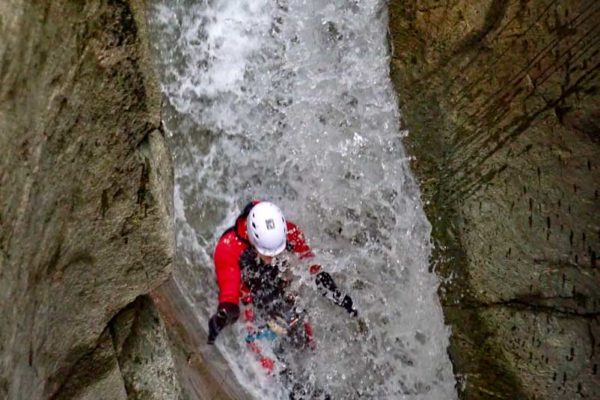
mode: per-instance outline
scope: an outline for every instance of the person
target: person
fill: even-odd
[[[261,364],[268,372],[273,372],[276,361],[262,354],[256,339],[274,334],[284,336],[288,344],[298,348],[315,347],[312,332],[312,328],[304,310],[297,303],[297,294],[291,289],[292,277],[289,270],[290,258],[296,258],[303,261],[308,261],[315,256],[308,245],[300,228],[291,221],[287,221],[279,208],[271,202],[254,200],[246,205],[232,227],[226,230],[219,239],[214,252],[214,260],[216,276],[219,291],[217,311],[210,317],[208,343],[213,344],[221,331],[227,326],[236,322],[240,316],[240,302],[244,308],[244,319],[247,323],[248,333],[246,340],[252,351],[258,355]],[[319,291],[354,317],[358,317],[358,312],[351,297],[341,292],[331,276],[318,264],[308,262],[308,269]]]

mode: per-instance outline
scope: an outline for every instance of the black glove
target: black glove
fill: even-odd
[[[325,272],[320,272],[316,277],[316,284],[319,289],[324,296],[326,296],[331,293],[334,303],[344,308],[350,315],[354,317],[358,316],[358,312],[353,306],[353,301],[349,295],[343,295],[337,287],[333,279],[329,273]]]
[[[352,317],[356,317],[358,316],[358,312],[353,306],[353,302],[349,295],[345,295],[341,301],[336,301],[336,305],[337,304],[344,308]]]
[[[221,303],[218,307],[217,312],[210,318],[209,323],[209,329],[208,344],[213,344],[216,338],[222,329],[226,326],[235,322],[239,317],[240,310],[238,304],[228,303]]]

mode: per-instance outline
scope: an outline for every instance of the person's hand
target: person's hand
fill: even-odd
[[[210,318],[209,323],[209,334],[207,343],[210,345],[214,344],[215,340],[219,333],[222,328],[219,327],[218,317],[218,313],[217,313]]]
[[[212,345],[220,332],[225,326],[234,322],[238,319],[239,315],[239,307],[237,304],[229,303],[220,304],[216,313],[211,317],[209,321],[208,328],[209,334],[207,343]]]
[[[353,302],[350,296],[349,295],[345,295],[341,301],[340,306],[344,308],[352,317],[358,317],[358,312],[356,308],[354,307]]]

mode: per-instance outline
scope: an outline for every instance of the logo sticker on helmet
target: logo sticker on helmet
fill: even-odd
[[[269,230],[271,230],[275,228],[275,224],[273,219],[267,219],[266,221],[265,219],[266,227]]]

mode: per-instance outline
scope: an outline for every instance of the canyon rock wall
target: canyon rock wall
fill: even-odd
[[[600,394],[598,367],[600,360],[600,274],[598,258],[600,248],[600,4],[595,1],[537,0],[419,1],[393,1],[390,5],[391,65],[406,128],[410,131],[407,143],[414,158],[413,167],[419,177],[436,247],[433,265],[443,281],[440,291],[447,321],[452,329],[450,350],[463,399],[554,399],[597,398]]]
[[[138,296],[149,292],[169,276],[174,252],[172,220],[172,164],[160,127],[160,94],[149,63],[142,2],[113,0],[40,2],[19,0],[0,3],[0,239],[0,399],[61,399],[178,398],[180,393],[163,327],[150,300]],[[154,349],[152,366],[146,364],[150,349]]]

